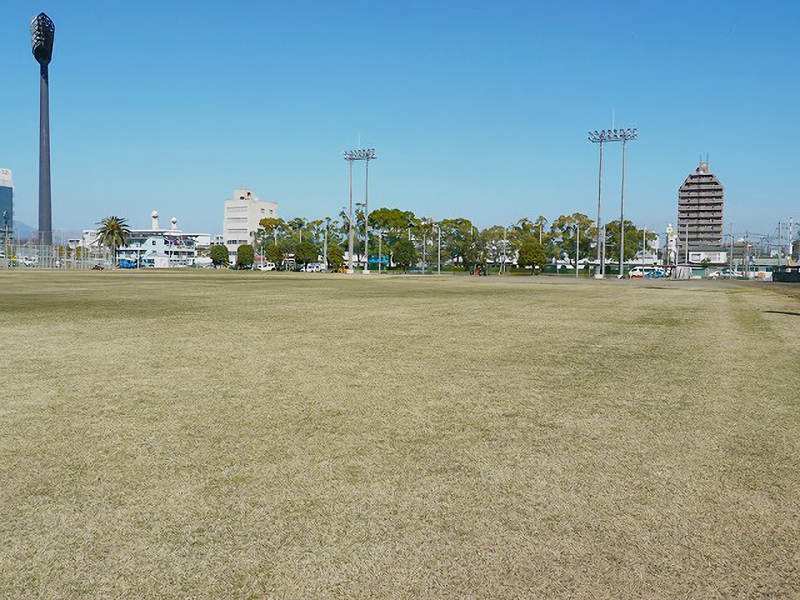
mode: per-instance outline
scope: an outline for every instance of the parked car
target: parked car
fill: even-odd
[[[308,264],[302,267],[301,270],[303,272],[321,272],[322,270],[322,265],[319,263],[308,263]]]
[[[708,277],[713,279],[722,278],[728,278],[726,279],[744,277],[744,273],[736,270],[731,270],[730,268],[726,268],[721,270],[710,273]]]
[[[666,273],[664,269],[658,267],[646,266],[636,266],[629,272],[628,277],[631,278],[660,278],[665,277]]]
[[[274,262],[265,262],[260,266],[257,268],[261,271],[271,271],[276,270],[276,266]]]

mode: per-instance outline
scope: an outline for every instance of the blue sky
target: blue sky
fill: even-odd
[[[5,4],[0,22],[0,166],[14,170],[18,219],[35,226],[38,221],[38,69],[30,51],[28,23],[40,10],[48,13],[57,26],[51,77],[51,114],[54,229],[82,229],[111,214],[127,217],[134,226],[149,226],[149,213],[156,208],[165,219],[176,216],[183,231],[220,232],[223,200],[241,185],[278,204],[280,217],[335,215],[349,200],[348,168],[340,152],[359,146],[375,146],[379,157],[370,166],[370,206],[400,207],[435,219],[464,216],[485,227],[543,214],[550,219],[577,210],[596,217],[598,154],[586,131],[617,126],[638,126],[641,137],[627,146],[626,217],[661,231],[676,217],[677,189],[705,152],[726,189],[725,219],[739,232],[771,233],[779,220],[799,219],[797,184],[800,82],[798,78],[800,2],[488,2],[453,1],[249,2],[230,0],[224,3],[44,1],[17,0]],[[621,148],[615,144],[604,153],[604,221],[619,217]],[[356,165],[356,200],[363,199],[363,167]]]

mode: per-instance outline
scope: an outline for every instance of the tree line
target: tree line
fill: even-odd
[[[551,222],[544,215],[532,220],[526,217],[509,226],[495,225],[481,230],[466,218],[445,219],[438,221],[396,208],[380,208],[370,213],[367,221],[363,205],[357,203],[354,218],[354,262],[364,263],[364,236],[369,232],[369,262],[377,262],[379,248],[385,261],[405,269],[418,264],[425,257],[428,263],[435,262],[440,247],[442,264],[458,265],[470,271],[482,265],[516,262],[520,267],[541,266],[554,259],[573,261],[578,257],[597,256],[597,230],[595,221],[580,212],[560,216]],[[292,219],[266,218],[260,221],[258,230],[251,233],[253,244],[240,247],[238,262],[242,267],[251,264],[256,255],[263,256],[265,260],[278,263],[292,256],[297,264],[316,262],[323,253],[327,236],[327,263],[333,270],[342,266],[348,245],[349,221],[347,213],[343,208],[337,218],[309,219],[298,217]],[[626,219],[624,226],[624,258],[629,261],[642,248],[645,232]],[[604,227],[606,255],[610,258],[619,257],[620,221],[611,221]],[[227,263],[227,251],[224,247],[216,251],[212,248],[211,259],[222,264]],[[647,243],[655,239],[654,232],[647,232]]]

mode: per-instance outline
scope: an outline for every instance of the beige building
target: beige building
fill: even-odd
[[[685,255],[687,239],[689,246],[689,252],[721,247],[723,242],[723,211],[724,189],[717,177],[711,172],[707,161],[701,161],[695,172],[691,173],[679,189],[678,210],[678,234],[680,241],[680,258]]]
[[[262,201],[254,195],[251,190],[235,190],[232,199],[225,201],[223,229],[223,238],[229,254],[229,260],[234,264],[238,246],[244,244],[252,244],[254,234],[258,229],[260,220],[266,218],[277,217],[277,203]]]

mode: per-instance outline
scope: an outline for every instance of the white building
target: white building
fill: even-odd
[[[117,256],[120,266],[132,268],[137,267],[150,267],[161,268],[194,266],[200,248],[209,248],[211,241],[211,234],[185,233],[177,228],[177,219],[172,217],[170,229],[159,229],[158,212],[153,210],[151,229],[131,229],[130,244],[118,249]],[[99,250],[98,230],[83,230],[82,239],[75,245],[92,250]]]
[[[230,262],[235,264],[238,245],[253,243],[253,235],[258,230],[261,219],[277,217],[277,203],[262,201],[255,196],[251,190],[234,190],[233,199],[225,201],[225,209],[223,227],[223,237],[229,253]]]

